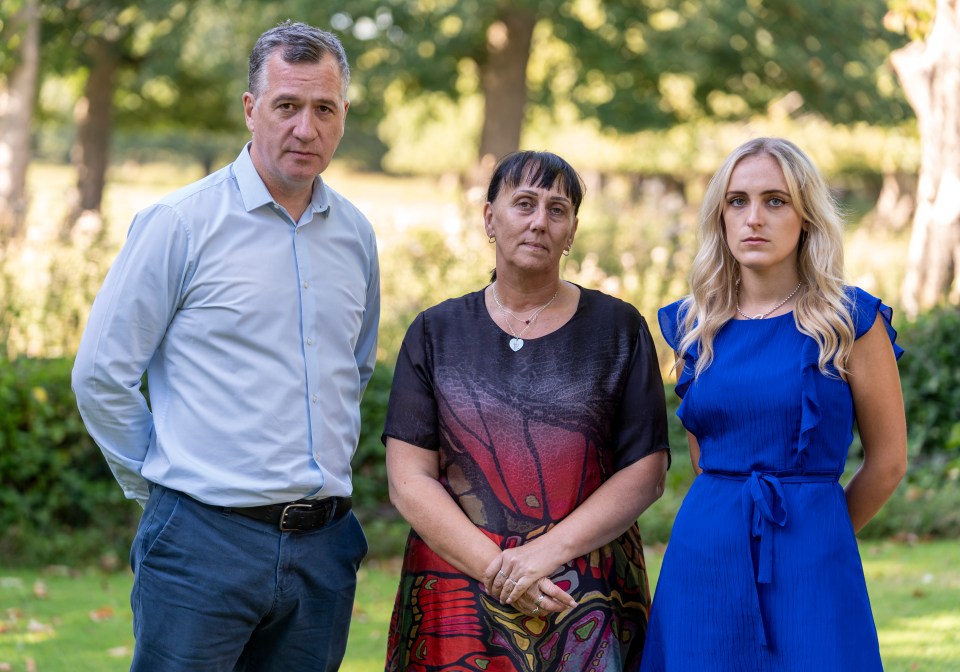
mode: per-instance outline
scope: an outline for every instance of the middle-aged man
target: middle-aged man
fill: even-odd
[[[357,446],[360,423],[359,402],[374,367],[379,316],[379,270],[374,231],[365,216],[321,179],[344,132],[350,70],[341,44],[332,34],[303,24],[285,22],[261,35],[249,58],[249,87],[242,102],[252,139],[232,164],[140,211],[91,311],[72,376],[81,414],[128,498],[138,499],[145,508],[130,556],[135,578],[131,597],[136,641],[132,670],[173,671],[255,670],[259,672],[338,669],[344,654],[359,565],[368,546],[351,508],[351,458]],[[149,407],[139,388],[144,371],[148,375]]]

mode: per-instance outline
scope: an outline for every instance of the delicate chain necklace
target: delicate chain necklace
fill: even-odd
[[[519,350],[523,347],[524,343],[522,336],[533,324],[542,312],[550,306],[558,296],[560,287],[559,284],[555,293],[548,302],[533,310],[532,314],[525,320],[519,318],[502,304],[496,292],[496,280],[492,286],[492,294],[495,302],[499,310],[504,316],[504,321],[513,337],[509,342],[509,347],[515,352]],[[523,322],[525,325],[518,334],[514,329],[508,317],[511,317],[518,322]]]
[[[799,281],[795,288],[788,296],[778,303],[771,309],[765,313],[761,313],[751,317],[745,314],[741,309],[739,304],[739,300],[737,300],[736,307],[737,312],[743,317],[750,320],[757,320],[765,318],[780,308],[796,295],[803,283]],[[736,285],[737,291],[737,295],[739,298],[739,286],[740,282],[738,278]]]

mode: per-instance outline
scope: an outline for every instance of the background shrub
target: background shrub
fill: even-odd
[[[900,372],[908,421],[910,456],[921,463],[940,460],[955,461],[960,455],[960,308],[948,305],[923,315],[902,329],[898,340],[907,352],[900,360]]]
[[[128,553],[132,529],[139,517],[140,506],[124,498],[99,450],[84,430],[70,385],[71,359],[18,359],[11,361],[0,360],[0,523],[0,557],[28,564],[39,562],[67,563],[78,557],[89,559],[99,558],[111,566]]]
[[[899,364],[907,420],[909,465],[907,477],[890,500],[863,532],[866,536],[937,537],[960,538],[960,307],[944,306],[921,316],[901,329],[898,340],[906,351]]]

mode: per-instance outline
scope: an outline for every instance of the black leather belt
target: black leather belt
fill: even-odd
[[[345,516],[352,509],[352,499],[348,497],[330,497],[318,500],[306,500],[255,507],[224,507],[224,511],[234,512],[243,516],[275,525],[282,531],[308,531],[320,528]]]

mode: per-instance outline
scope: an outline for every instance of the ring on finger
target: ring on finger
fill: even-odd
[[[540,607],[545,597],[545,596],[541,591],[535,601],[535,603],[538,609]]]
[[[541,609],[538,603],[533,609],[531,612],[532,615],[535,616],[539,613]]]
[[[498,571],[498,575],[506,579],[508,578],[508,575],[501,570],[502,571]]]

